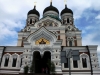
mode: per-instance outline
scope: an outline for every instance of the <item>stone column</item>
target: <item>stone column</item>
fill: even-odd
[[[12,66],[13,59],[11,55],[9,58],[8,67],[11,68]]]

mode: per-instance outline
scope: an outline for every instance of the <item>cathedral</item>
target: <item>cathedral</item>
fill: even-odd
[[[61,53],[63,51],[70,50],[68,51],[73,50],[71,51],[78,50],[79,52],[79,60],[73,60],[74,56],[69,59],[70,63],[70,71],[71,75],[100,75],[99,60],[98,62],[97,49],[98,45],[92,45],[82,46],[82,36],[81,38],[82,31],[75,27],[74,22],[73,11],[67,7],[67,4],[65,4],[65,8],[60,12],[59,11],[57,8],[52,5],[52,2],[50,2],[50,6],[46,7],[43,11],[43,15],[41,19],[39,13],[36,9],[36,5],[34,5],[34,8],[27,13],[27,16],[26,23],[25,27],[18,32],[18,39],[17,46],[0,46],[0,75],[5,74],[19,74],[24,72],[24,68],[27,64],[30,68],[30,66],[32,63],[32,62],[34,58],[35,69],[34,73],[36,73],[41,74],[43,68],[48,68],[49,71],[49,68],[47,64],[49,60],[53,62],[55,66],[55,73],[58,74],[65,75],[69,75],[69,66],[68,61],[66,63],[62,63],[61,60],[62,60]],[[69,60],[68,59],[67,56],[65,60]],[[29,71],[28,73],[30,73]]]

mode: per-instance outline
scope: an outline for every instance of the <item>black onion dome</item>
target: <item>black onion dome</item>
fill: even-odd
[[[30,10],[28,13],[28,15],[32,14],[36,14],[36,15],[40,16],[39,12],[37,11],[35,6],[34,5],[34,9]]]
[[[65,13],[69,13],[73,14],[73,11],[71,9],[67,8],[67,5],[65,5],[65,10],[64,8],[61,12],[61,15]]]
[[[52,7],[52,2],[51,5],[45,8],[43,12],[43,14],[46,12],[52,10],[50,11],[54,11],[58,13],[59,15],[59,12],[57,8],[53,6]]]

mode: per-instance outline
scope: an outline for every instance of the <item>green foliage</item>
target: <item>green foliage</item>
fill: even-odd
[[[30,68],[30,73],[33,73],[34,72],[33,65],[31,65]]]
[[[53,61],[52,63],[49,59],[47,64],[49,68],[52,75],[55,75],[55,65]]]
[[[52,75],[55,75],[55,65],[52,61],[51,63],[51,69]]]
[[[51,62],[52,61],[48,60],[47,64],[51,72]]]
[[[28,65],[27,64],[24,68],[24,74],[27,74],[29,69]]]

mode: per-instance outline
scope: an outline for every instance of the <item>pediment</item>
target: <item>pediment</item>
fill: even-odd
[[[34,41],[36,41],[42,38],[44,38],[49,41],[54,42],[57,40],[57,36],[53,33],[45,28],[43,25],[41,28],[40,28],[36,31],[30,34],[27,38],[28,42],[30,43]]]
[[[60,27],[61,26],[61,22],[55,19],[48,16],[44,18],[43,18],[36,23],[35,26],[36,27],[42,27],[43,26],[48,27],[52,26],[50,27]]]

